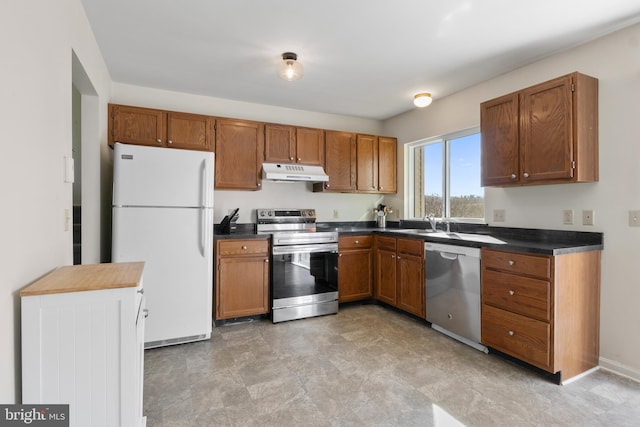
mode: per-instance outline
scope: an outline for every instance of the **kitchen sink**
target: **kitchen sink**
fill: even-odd
[[[471,241],[481,243],[506,244],[506,242],[491,236],[480,234],[466,233],[438,231],[435,231],[431,229],[407,229],[391,228],[384,231],[408,234],[412,234],[423,235],[440,239],[457,240]]]
[[[431,237],[438,238],[454,240],[460,240],[477,242],[482,243],[502,244],[506,244],[506,242],[491,236],[479,234],[464,233],[452,232],[442,232],[444,231],[432,232],[433,231],[425,233]]]

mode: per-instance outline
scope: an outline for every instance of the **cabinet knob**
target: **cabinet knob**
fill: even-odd
[[[261,182],[258,182],[257,185],[257,187],[261,187]]]
[[[291,155],[289,159],[290,161],[294,161],[292,160],[294,159]]]
[[[301,160],[301,158],[297,158],[297,161],[300,162]]]
[[[512,260],[509,260],[508,263],[511,267],[512,266],[516,263]]]
[[[394,259],[397,257],[395,255],[391,255],[391,258]]]
[[[155,140],[157,141],[156,142],[160,144],[161,142],[162,144],[162,140],[159,138]]]
[[[168,144],[172,144],[172,140],[168,140],[168,142],[167,140]]]
[[[327,183],[326,185],[325,183],[325,188],[329,188],[330,186],[331,185]]]
[[[269,263],[269,259],[268,258],[264,260],[265,263]]]
[[[240,248],[243,250],[247,250],[248,249],[246,245],[244,245]]]
[[[509,295],[513,296],[515,293],[515,291],[513,290],[509,290]]]
[[[381,186],[380,185],[379,190],[383,190],[383,187]]]
[[[515,174],[511,174],[510,178],[512,179],[516,179],[517,177],[517,175]]]
[[[342,254],[340,253],[339,252],[338,257],[342,257]]]
[[[514,335],[514,331],[510,330],[509,329],[508,334],[509,336],[513,336]]]
[[[529,174],[525,172],[524,175],[523,173],[524,178],[528,178],[529,176]]]
[[[355,240],[354,244],[355,242],[355,244],[359,244],[359,240]]]

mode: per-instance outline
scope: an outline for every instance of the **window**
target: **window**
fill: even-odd
[[[430,213],[439,218],[449,218],[466,222],[484,222],[484,191],[480,184],[480,138],[479,127],[468,130],[419,141],[408,145],[409,185],[408,198],[409,210],[414,218],[422,218]]]

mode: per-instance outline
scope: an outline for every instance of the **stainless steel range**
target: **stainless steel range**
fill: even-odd
[[[256,209],[256,226],[258,233],[272,235],[271,293],[272,323],[338,313],[338,232],[325,232],[316,230],[316,214],[314,209]]]

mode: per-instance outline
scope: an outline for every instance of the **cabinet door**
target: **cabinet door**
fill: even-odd
[[[356,168],[355,161],[355,135],[347,132],[330,131],[326,131],[325,138],[325,170],[329,177],[329,181],[323,184],[323,190],[327,191],[346,192],[354,191],[355,185]]]
[[[388,137],[378,137],[378,191],[382,193],[397,193],[397,139]]]
[[[164,146],[166,129],[165,120],[166,113],[160,110],[123,106],[110,104],[109,107],[110,112],[109,116],[110,122],[109,145],[113,146],[114,142],[119,142],[138,145],[155,146]]]
[[[324,165],[324,132],[322,129],[302,128],[296,128],[296,162],[303,164],[322,166]]]
[[[378,188],[378,138],[375,136],[358,134],[356,141],[356,159],[357,165],[356,169],[357,173],[356,186],[356,190],[360,192],[377,192]]]
[[[290,126],[271,124],[265,124],[265,161],[276,163],[290,163],[295,162],[295,129]]]
[[[263,314],[268,312],[269,267],[268,257],[262,256],[254,257],[223,257],[219,259],[216,284],[216,320]]]
[[[376,261],[376,298],[382,301],[395,306],[397,301],[396,286],[396,256],[395,251],[390,251],[383,249],[378,249],[375,251]]]
[[[521,173],[522,182],[561,179],[571,179],[573,175],[572,162],[574,158],[573,136],[571,76],[569,75],[526,89],[521,94],[520,151]]]
[[[519,179],[519,97],[516,92],[481,104],[481,143],[482,147],[481,154],[481,186],[517,183]]]
[[[261,123],[247,121],[226,119],[218,119],[216,124],[215,159],[215,189],[237,189],[256,190],[261,188],[261,170],[264,151],[264,129]]]
[[[182,113],[169,112],[167,115],[167,147],[206,151],[213,151],[214,126],[214,119],[208,116]]]
[[[398,286],[397,307],[407,312],[423,318],[425,317],[424,292],[425,282],[422,257],[408,254],[399,254],[397,258],[397,280]]]
[[[372,297],[373,293],[372,284],[373,260],[372,248],[353,250],[341,251],[339,259],[338,279],[339,287],[339,301],[342,302],[352,301]]]

